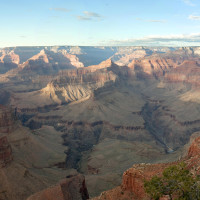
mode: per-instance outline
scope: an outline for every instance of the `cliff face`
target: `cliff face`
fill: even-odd
[[[187,155],[179,161],[173,163],[153,164],[139,164],[133,165],[133,167],[124,172],[121,186],[113,189],[109,191],[104,192],[98,197],[92,199],[95,200],[113,200],[117,198],[118,200],[133,199],[131,200],[151,199],[145,194],[144,187],[144,180],[150,180],[153,176],[158,175],[156,176],[161,176],[164,169],[169,166],[174,164],[178,164],[179,162],[183,161],[188,164],[187,165],[188,167],[194,175],[199,174],[200,170],[200,138],[199,136],[195,139],[194,139],[189,148]]]
[[[152,176],[157,175],[161,175],[163,170],[169,165],[165,164],[157,164],[153,165],[141,164],[137,164],[139,165],[134,165],[133,168],[132,168],[128,170],[123,174],[123,178],[121,187],[122,191],[127,191],[133,193],[135,197],[135,199],[142,199],[146,196],[144,190],[143,183],[145,179],[149,180]]]
[[[162,79],[166,82],[171,83],[186,83],[191,85],[195,87],[199,87],[200,68],[199,59],[200,58],[196,57],[189,56],[190,54],[185,57],[183,56],[183,52],[181,52],[182,57],[175,54],[171,59],[170,56],[165,55],[161,56],[156,55],[141,59],[137,59],[132,61],[128,66],[130,68],[135,72],[138,77],[142,78],[150,78],[154,77],[158,79]]]
[[[150,57],[150,58],[141,59],[137,60],[133,60],[128,66],[138,72],[142,72],[147,74],[150,75],[154,74],[159,73],[163,75],[164,73],[172,68],[176,67],[176,62],[174,60],[165,58],[154,57]]]
[[[165,80],[169,81],[170,82],[183,82],[188,83],[195,86],[199,86],[200,68],[200,66],[198,62],[194,60],[187,60],[182,63],[183,64],[177,65],[178,66],[174,69],[165,74]]]
[[[190,158],[196,157],[197,158],[197,162],[198,161],[200,154],[199,156],[200,152],[200,137],[196,137],[198,138],[194,139],[194,141],[190,147],[188,151],[188,156],[187,154],[188,158]]]

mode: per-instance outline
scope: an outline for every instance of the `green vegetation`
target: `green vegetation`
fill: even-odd
[[[187,168],[185,163],[184,162],[180,163],[181,164],[171,166],[165,169],[162,177],[155,176],[149,181],[145,181],[144,186],[146,191],[152,199],[157,200],[161,197],[165,195],[168,195],[171,200],[200,200],[200,177],[194,177],[191,173]]]

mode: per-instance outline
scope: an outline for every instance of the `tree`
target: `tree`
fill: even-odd
[[[173,165],[167,168],[163,171],[163,176],[161,177],[156,176],[152,177],[152,179],[148,181],[145,180],[144,184],[145,190],[149,195],[151,198],[157,200],[164,195],[168,195],[169,196],[171,200],[173,199],[182,200],[200,200],[200,179],[197,175],[195,178],[187,168],[185,163],[183,162],[182,162],[177,165]]]

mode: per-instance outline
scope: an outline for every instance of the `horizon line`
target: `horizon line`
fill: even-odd
[[[161,47],[176,48],[193,47],[200,47],[200,45],[198,46],[199,45],[194,45],[178,46],[167,46],[163,45],[165,46],[153,45],[25,45],[21,46],[15,45],[17,46],[8,46],[0,47],[0,49],[9,48],[26,47],[39,47],[37,48],[42,47]]]

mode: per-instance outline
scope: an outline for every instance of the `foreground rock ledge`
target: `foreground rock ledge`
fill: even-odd
[[[27,200],[85,200],[89,199],[89,197],[87,189],[85,182],[85,178],[84,176],[79,174],[79,175],[74,176],[70,176],[60,182],[59,184],[44,190],[29,197]]]

